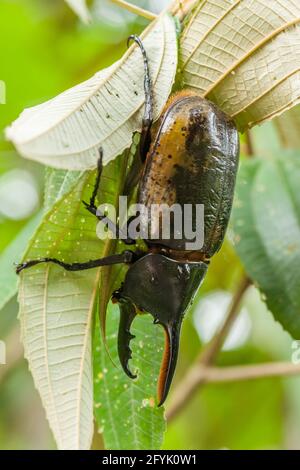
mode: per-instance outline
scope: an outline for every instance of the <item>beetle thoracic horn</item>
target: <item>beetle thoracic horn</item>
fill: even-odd
[[[168,394],[172,381],[176,367],[179,348],[179,339],[180,337],[181,321],[180,324],[167,325],[163,325],[165,333],[165,347],[158,380],[157,394],[158,402],[158,406],[161,406],[164,402]]]

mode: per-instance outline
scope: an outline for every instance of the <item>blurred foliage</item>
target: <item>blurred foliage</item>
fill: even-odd
[[[0,130],[4,129],[25,108],[39,103],[78,83],[119,58],[126,47],[126,37],[132,33],[139,33],[147,22],[111,6],[103,0],[93,2],[93,24],[82,25],[63,0],[2,0],[0,7],[0,79],[6,83],[7,104],[0,106]],[[164,443],[164,449],[197,449],[228,448],[233,449],[300,448],[300,396],[299,392],[300,378],[279,378],[221,385],[208,385],[196,394],[183,411],[168,427]],[[0,449],[21,449],[54,448],[54,443],[38,396],[24,360],[20,360],[12,366],[8,356],[6,365],[0,365]],[[292,340],[273,319],[267,310],[256,289],[252,287],[247,294],[244,303],[250,317],[252,326],[250,335],[244,346],[220,353],[218,361],[220,365],[246,364],[264,361],[291,360]],[[193,314],[204,295],[217,289],[233,292],[243,272],[241,264],[231,244],[232,235],[229,229],[227,240],[219,254],[214,257],[205,282],[184,323],[179,363],[173,389],[200,351],[201,341],[193,323]],[[4,141],[3,134],[0,140],[0,177],[13,169],[22,168],[31,174],[37,184],[40,199],[43,192],[43,167],[18,157],[9,143]],[[256,153],[260,148],[263,159],[279,145],[275,129],[270,123],[251,133]],[[12,299],[0,313],[0,340],[16,341],[12,332],[16,329],[17,299]],[[1,204],[0,200],[0,253],[18,234],[29,218],[14,220],[1,214]],[[12,350],[19,345],[13,342]],[[148,5],[144,2],[139,2],[143,7]]]
[[[294,338],[298,338],[300,334],[299,312],[300,308],[300,229],[299,225],[300,213],[299,185],[300,171],[299,151],[281,151],[279,155],[274,152],[273,158],[263,159],[258,157],[250,159],[242,165],[236,191],[235,206],[233,212],[233,219],[236,243],[236,248],[250,276],[257,284],[264,296],[266,302],[275,317]]]

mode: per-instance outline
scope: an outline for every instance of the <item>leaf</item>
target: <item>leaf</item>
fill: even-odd
[[[299,131],[300,127],[300,106],[298,105],[289,110],[278,117],[274,120],[275,128],[276,126],[282,145],[286,148],[300,148],[300,135]]]
[[[26,248],[29,239],[33,234],[41,218],[41,213],[39,213],[31,219],[27,223],[18,234],[14,240],[8,245],[0,257],[0,311],[6,304],[17,292],[18,279],[15,270],[14,263],[19,262]]]
[[[261,0],[204,0],[199,3],[186,28],[180,42],[181,62],[184,85],[190,87],[214,102],[225,112],[234,118],[240,130],[253,126],[280,114],[300,101],[300,3],[295,0],[274,0],[266,2]]]
[[[131,343],[133,352],[132,369],[137,368],[137,379],[131,380],[126,376],[120,366],[114,367],[106,352],[99,344],[99,335],[97,327],[94,343],[94,376],[95,398],[95,414],[99,432],[103,433],[106,448],[119,450],[140,449],[152,450],[161,448],[165,426],[163,414],[163,408],[158,408],[156,401],[156,385],[163,348],[163,333],[158,325],[154,325],[150,315],[141,315],[135,319],[132,330],[136,337]],[[117,351],[117,334],[119,318],[118,307],[110,303],[108,314],[107,343],[113,361],[119,365]]]
[[[22,336],[25,352],[37,388],[40,394],[59,449],[89,449],[93,433],[93,389],[91,355],[91,327],[95,302],[98,296],[100,269],[95,269],[77,272],[67,272],[53,264],[42,264],[21,273],[19,296]],[[41,225],[29,246],[25,259],[35,259],[44,256],[52,256],[70,262],[77,261],[81,262],[101,257],[107,250],[107,241],[99,240],[96,235],[97,220],[86,211],[81,201],[89,199],[96,172],[85,172],[77,182],[73,190],[63,196],[45,216]],[[115,205],[118,196],[117,185],[123,174],[122,169],[128,163],[122,156],[104,168],[101,184],[100,199]]]
[[[253,149],[252,153],[261,157],[272,157],[278,153],[282,152],[282,143],[274,124],[277,119],[276,117],[272,122],[267,122],[260,126],[256,126],[255,128],[250,131],[250,137]]]
[[[88,23],[92,20],[91,19],[90,13],[86,4],[86,0],[65,0],[66,2],[70,7],[79,17],[84,23]]]
[[[44,208],[45,212],[48,212],[56,202],[60,200],[64,195],[70,191],[83,174],[83,172],[67,170],[59,170],[48,167],[46,167]]]
[[[143,60],[140,50],[133,44],[120,60],[108,68],[101,71],[91,78],[45,103],[30,109],[25,110],[6,132],[7,137],[14,143],[21,155],[54,167],[75,170],[91,168],[96,166],[99,146],[102,146],[104,153],[104,164],[106,164],[130,146],[133,132],[141,129],[142,118],[144,110],[144,92],[143,88],[144,76]],[[149,59],[154,90],[155,110],[155,118],[159,115],[171,90],[175,75],[177,62],[177,42],[174,21],[169,15],[163,15],[146,30],[143,40]]]
[[[233,214],[233,221],[237,251],[249,275],[259,287],[268,306],[277,321],[295,338],[299,338],[300,332],[300,198],[299,191],[300,169],[299,153],[287,153],[271,160],[258,158],[244,162],[238,176],[237,191]]]

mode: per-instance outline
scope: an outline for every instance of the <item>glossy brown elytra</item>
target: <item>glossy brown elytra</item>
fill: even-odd
[[[145,71],[145,110],[138,153],[138,157],[142,163],[138,186],[138,202],[147,208],[160,204],[186,206],[204,205],[204,242],[199,249],[191,249],[187,243],[191,241],[183,233],[180,239],[172,223],[168,239],[161,235],[159,230],[161,215],[150,211],[140,215],[140,226],[157,236],[144,238],[148,250],[125,251],[121,253],[86,262],[68,264],[54,258],[31,260],[18,265],[17,272],[40,263],[51,262],[59,265],[67,270],[74,271],[121,263],[126,263],[129,267],[121,287],[113,295],[113,301],[118,302],[120,310],[120,321],[118,337],[118,349],[121,365],[128,376],[134,378],[128,364],[131,357],[130,342],[133,337],[130,331],[131,325],[138,312],[150,313],[154,318],[154,322],[164,326],[166,341],[158,383],[158,405],[162,404],[166,399],[173,377],[177,360],[181,325],[185,312],[204,278],[210,259],[222,245],[231,211],[239,154],[239,138],[235,125],[225,114],[212,103],[187,89],[170,97],[159,120],[152,125],[152,90],[146,53],[139,38],[132,36],[142,51]],[[102,153],[101,149],[96,182],[90,203],[85,203],[87,210],[104,222],[105,216],[97,211],[95,201],[100,183],[102,167]],[[133,246],[136,240],[127,236],[125,243]],[[123,230],[116,226],[116,233],[121,234]],[[136,175],[128,177],[131,182],[135,180]]]

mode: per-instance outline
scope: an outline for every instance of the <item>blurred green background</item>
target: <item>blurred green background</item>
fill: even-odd
[[[3,130],[23,109],[37,104],[82,81],[119,58],[126,48],[126,39],[130,33],[139,33],[148,22],[126,12],[104,0],[90,2],[94,21],[89,25],[83,25],[63,0],[1,0],[0,7],[0,79],[6,85],[6,104],[0,104],[0,254],[26,223],[41,208],[43,193],[43,167],[19,157],[9,143],[4,140]],[[206,386],[188,403],[183,411],[168,427],[164,443],[165,449],[289,449],[300,449],[300,378],[275,378],[248,382]],[[35,390],[27,365],[22,357],[17,320],[17,300],[13,299],[0,313],[0,340],[5,341],[7,348],[7,365],[0,365],[0,449],[47,449],[55,447],[38,394]],[[214,258],[199,297],[184,324],[180,358],[175,383],[179,380],[197,355],[203,343],[209,340],[222,320],[243,269],[231,245],[229,236],[220,253]],[[273,319],[266,309],[255,288],[251,287],[245,296],[241,313],[218,359],[219,365],[249,364],[257,362],[290,360],[294,352],[292,340]],[[156,13],[169,2],[155,0],[135,2]],[[272,123],[262,127],[265,147],[273,145]],[[253,132],[253,139],[260,139],[262,129]],[[96,439],[95,447],[101,447],[101,439]]]

